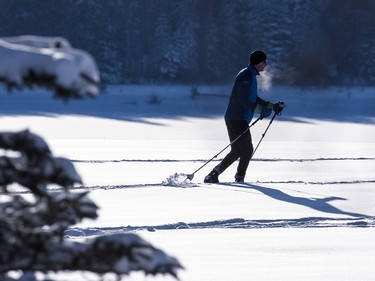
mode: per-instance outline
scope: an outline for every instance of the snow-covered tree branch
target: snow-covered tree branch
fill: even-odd
[[[72,48],[66,39],[58,37],[22,36],[13,37],[0,38],[0,82],[4,83],[9,89],[15,88],[32,87],[44,87],[54,92],[56,96],[64,99],[75,98],[81,98],[87,96],[94,96],[98,94],[100,85],[99,71],[93,58],[87,53],[81,50]]]
[[[72,192],[68,189],[77,183],[82,184],[82,180],[70,160],[54,156],[44,139],[26,130],[18,132],[0,132],[0,189],[3,193],[0,198],[0,280],[15,280],[9,274],[15,271],[21,272],[25,280],[36,280],[34,272],[47,273],[51,271],[88,271],[100,274],[113,273],[119,276],[140,270],[146,274],[169,274],[177,278],[177,270],[182,268],[177,259],[169,256],[161,250],[154,247],[136,235],[130,233],[103,236],[78,242],[66,240],[65,234],[69,227],[85,219],[97,219],[97,205],[88,198],[88,192]],[[0,79],[9,87],[41,86],[53,90],[60,98],[82,97],[96,95],[99,90],[99,75],[93,59],[83,51],[71,49],[70,45],[64,38],[47,38],[29,36],[9,38],[0,41]],[[27,197],[10,192],[10,185],[23,186],[32,196]],[[53,184],[61,187],[53,192],[47,188]]]

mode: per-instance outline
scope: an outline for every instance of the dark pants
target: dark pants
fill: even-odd
[[[226,155],[222,161],[216,168],[222,172],[239,159],[239,163],[237,169],[237,175],[241,176],[245,176],[249,163],[253,153],[253,148],[251,135],[248,129],[240,138],[231,145],[231,151]],[[233,141],[247,129],[249,125],[246,121],[239,121],[225,120],[230,141],[231,142]]]

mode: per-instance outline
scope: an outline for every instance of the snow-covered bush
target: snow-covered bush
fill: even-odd
[[[170,274],[177,278],[177,271],[181,266],[177,259],[169,256],[134,234],[121,234],[101,236],[81,241],[72,241],[65,238],[65,234],[71,226],[86,218],[96,219],[98,206],[88,198],[88,192],[71,192],[69,188],[82,181],[69,159],[54,157],[46,142],[38,136],[26,130],[18,132],[0,132],[0,189],[3,193],[0,198],[0,280],[15,280],[12,274],[17,271],[23,280],[36,280],[36,272],[45,273],[63,271],[88,271],[100,274],[111,273],[120,276],[139,270],[147,274]],[[68,98],[97,94],[99,78],[94,62],[84,52],[71,49],[69,43],[64,39],[55,40],[50,38],[30,37],[20,37],[18,43],[15,37],[7,42],[0,39],[0,76],[2,82],[11,87],[46,86],[54,91],[59,97]],[[10,190],[10,186],[21,186],[27,190],[28,196],[16,194]],[[57,51],[51,42],[58,42],[62,48]],[[82,78],[83,74],[89,76],[94,83]],[[52,184],[60,188],[49,189]],[[65,64],[66,68],[60,66]]]

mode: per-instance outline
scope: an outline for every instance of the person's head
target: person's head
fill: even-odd
[[[267,65],[267,56],[263,51],[257,50],[251,53],[249,57],[250,63],[252,65],[260,72],[264,70],[266,65]]]

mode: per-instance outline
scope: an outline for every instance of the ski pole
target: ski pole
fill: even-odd
[[[252,155],[251,159],[253,157],[259,146],[266,134],[270,126],[275,118],[277,114],[276,112],[275,112],[268,125],[264,133],[263,133],[261,138],[257,145],[252,154]]]
[[[281,102],[278,103],[278,104],[281,109],[279,112],[275,112],[268,125],[264,133],[263,133],[261,138],[253,152],[252,155],[251,160],[259,146],[266,134],[270,126],[274,120],[276,116],[277,115],[281,116],[281,111],[286,107],[285,103]]]
[[[186,175],[187,179],[191,180],[194,178],[194,174],[198,172],[200,170],[210,162],[214,159],[216,158],[224,151],[230,146],[234,143],[241,137],[253,126],[260,120],[264,118],[260,117],[259,117],[250,125],[235,139],[226,146],[219,152],[210,159],[208,160],[200,167],[192,173]],[[275,117],[274,115],[273,120]]]

